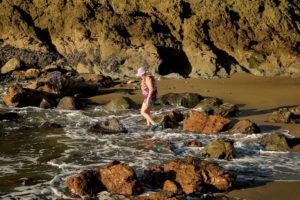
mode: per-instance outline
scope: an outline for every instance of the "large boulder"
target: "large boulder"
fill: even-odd
[[[230,172],[226,171],[222,168],[216,163],[212,162],[202,161],[200,165],[201,177],[202,175],[203,180],[207,186],[207,187],[211,187],[212,186],[219,191],[226,191],[230,189],[232,189],[236,179],[236,175]],[[210,188],[209,188],[210,190],[212,189]]]
[[[181,106],[189,108],[192,108],[196,106],[203,98],[201,95],[194,93],[167,93],[169,94],[162,95],[160,98],[160,102],[163,104],[168,105]]]
[[[119,97],[121,98],[116,98],[112,100],[108,103],[105,106],[106,109],[112,111],[126,110],[127,109],[137,108],[137,104],[134,101],[127,97]]]
[[[1,70],[1,74],[7,74],[13,72],[15,70],[17,70],[21,68],[21,63],[19,59],[15,58],[11,58],[4,66],[2,66]]]
[[[241,120],[239,121],[235,124],[234,125],[229,131],[232,133],[238,133],[247,134],[260,133],[260,130],[258,126],[254,123],[249,120]]]
[[[133,169],[126,164],[121,163],[117,161],[113,161],[113,162],[99,169],[100,177],[101,182],[102,182],[106,189],[110,192],[128,196],[141,194],[143,190],[143,188],[139,181],[138,181],[135,173]]]
[[[94,170],[84,170],[86,171],[81,171],[80,173],[68,178],[66,181],[66,187],[72,190],[76,194],[83,197],[86,196],[91,197],[96,196],[98,192],[105,190],[105,189],[102,183],[100,182],[99,177],[100,175],[98,171]]]
[[[183,130],[190,131],[190,132],[199,133],[212,134],[217,133],[223,131],[230,122],[230,120],[220,116],[212,115],[207,115],[204,113],[192,110],[190,110],[188,117],[185,118],[183,122]]]
[[[233,140],[225,139],[216,139],[209,143],[207,147],[202,150],[203,154],[209,157],[215,158],[218,159],[223,159],[230,160],[234,158],[235,156],[235,150],[234,145],[233,147],[234,142]]]
[[[285,136],[281,134],[277,133],[272,134],[265,135],[260,139],[260,143],[264,148],[265,150],[270,151],[289,151],[290,149],[288,142]]]
[[[167,178],[172,181],[179,183],[184,193],[188,195],[190,194],[197,193],[201,193],[203,190],[203,181],[201,176],[199,173],[196,162],[194,159],[188,158],[187,159],[181,160],[173,160],[164,165],[164,171],[167,175]]]
[[[170,128],[175,129],[173,128],[178,128],[179,124],[179,123],[183,121],[185,117],[179,110],[175,109],[171,111],[166,115],[161,118],[159,124],[164,128]]]
[[[111,118],[103,122],[98,123],[90,127],[88,130],[90,132],[101,134],[114,134],[121,133],[125,133],[129,132],[127,130],[120,121],[116,118]]]

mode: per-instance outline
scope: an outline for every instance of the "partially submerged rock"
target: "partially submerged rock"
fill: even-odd
[[[136,108],[137,106],[135,102],[129,98],[127,97],[119,97],[121,98],[117,98],[112,100],[107,104],[106,103],[105,108],[111,111],[116,111],[129,109]]]
[[[99,169],[100,176],[101,178],[100,179],[102,183],[109,192],[111,192],[123,195],[137,195],[142,193],[143,189],[142,185],[140,183],[137,179],[136,175],[133,169],[126,164],[121,163],[117,161],[115,161]]]
[[[260,139],[260,143],[264,148],[265,150],[270,151],[289,151],[290,149],[288,142],[285,136],[281,134],[277,133],[272,134],[265,135]]]
[[[220,116],[212,115],[207,115],[204,113],[192,110],[190,110],[188,117],[185,118],[183,122],[183,130],[189,131],[195,133],[201,133],[210,134],[217,133],[223,131],[230,122],[230,120]]]
[[[160,101],[161,103],[166,105],[181,106],[189,108],[192,108],[196,106],[203,98],[201,95],[194,93],[169,93],[164,95],[163,94],[160,98]]]
[[[249,120],[241,120],[239,121],[235,124],[234,125],[229,131],[229,132],[234,133],[251,134],[255,133],[259,133],[261,132],[258,126],[254,123]]]
[[[184,193],[187,195],[195,193],[201,193],[203,190],[203,181],[197,167],[196,161],[192,159],[187,159],[183,160],[173,160],[168,162],[164,167],[164,172],[166,173],[169,180],[177,182],[181,187]]]
[[[190,147],[202,147],[203,145],[199,140],[195,139],[193,140],[189,140],[184,142],[184,145]]]
[[[57,109],[72,110],[76,110],[74,109],[78,108],[78,106],[74,97],[63,97],[59,102],[57,108]]]
[[[90,132],[102,134],[113,134],[121,133],[125,133],[129,132],[127,130],[120,121],[116,118],[110,118],[104,122],[98,123],[90,127],[88,130]]]
[[[232,188],[234,183],[235,183],[236,177],[236,175],[230,172],[226,171],[222,168],[216,163],[212,162],[202,161],[200,165],[201,177],[202,175],[203,180],[208,188],[210,189],[212,189],[208,187],[214,187],[216,190],[221,191],[226,191]]]
[[[215,158],[218,159],[223,159],[230,160],[234,158],[235,156],[235,150],[234,145],[233,147],[234,142],[233,140],[225,139],[216,139],[209,143],[207,147],[202,150],[203,154],[209,157]]]
[[[71,177],[66,180],[66,184],[67,188],[71,189],[76,194],[83,197],[86,196],[90,197],[95,196],[101,191],[105,190],[105,188],[101,182],[100,183],[99,177],[100,175],[98,171],[92,170],[86,170],[77,174],[72,177]]]
[[[175,129],[173,128],[178,128],[179,124],[179,123],[183,121],[185,117],[179,110],[175,109],[173,110],[166,115],[162,117],[159,123],[163,128],[170,128]]]

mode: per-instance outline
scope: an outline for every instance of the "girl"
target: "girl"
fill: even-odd
[[[146,119],[149,130],[154,131],[157,127],[158,129],[158,124],[154,121],[150,115],[150,112],[152,107],[156,101],[157,99],[157,86],[155,78],[153,77],[146,67],[143,67],[139,68],[137,73],[137,77],[141,78],[141,88],[144,99],[142,106],[141,111],[142,116]]]

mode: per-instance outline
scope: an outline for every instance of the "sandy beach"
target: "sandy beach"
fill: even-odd
[[[280,77],[261,77],[245,74],[237,74],[229,78],[215,79],[171,79],[161,78],[158,82],[159,96],[171,92],[175,93],[192,92],[198,93],[203,96],[216,97],[223,99],[225,101],[233,103],[239,106],[240,112],[237,119],[249,119],[257,123],[264,132],[280,130],[289,130],[290,134],[298,138],[300,137],[300,124],[285,124],[271,123],[267,122],[269,115],[275,110],[281,107],[300,105],[300,78]],[[289,200],[298,199],[300,195],[300,191],[298,189],[300,185],[300,181],[292,182],[281,182],[276,181],[263,184],[264,185],[249,188],[237,189],[230,192],[229,195],[232,196],[244,198],[248,200],[261,200],[265,199],[280,200],[284,199]],[[129,97],[139,103],[143,100],[139,90],[133,92],[130,90],[134,88],[134,84],[128,84],[126,85],[117,85],[106,94],[90,98],[92,101],[103,104],[116,97],[123,96]],[[296,152],[300,152],[300,144],[293,146],[291,151]]]

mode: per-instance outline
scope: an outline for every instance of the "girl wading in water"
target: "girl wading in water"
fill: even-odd
[[[141,88],[144,99],[142,106],[141,111],[142,116],[146,119],[149,130],[153,131],[158,128],[158,124],[154,121],[150,115],[150,112],[153,106],[157,99],[157,86],[155,78],[151,74],[146,67],[143,67],[139,68],[137,73],[137,77],[141,78]]]

